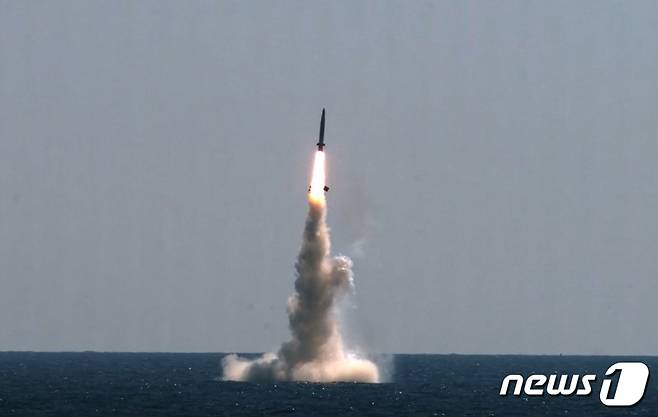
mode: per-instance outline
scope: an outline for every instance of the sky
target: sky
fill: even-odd
[[[285,303],[293,288],[294,267],[307,208],[306,195],[321,109],[327,108],[328,217],[335,251],[354,259],[356,294],[344,303],[343,319],[349,343],[369,352],[580,354],[658,354],[658,216],[658,3],[637,1],[368,2],[81,1],[0,1],[0,350],[269,352],[288,338]]]

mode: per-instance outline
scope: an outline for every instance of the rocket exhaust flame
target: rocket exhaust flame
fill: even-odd
[[[315,156],[312,175],[311,183],[309,191],[309,201],[316,203],[325,203],[325,185],[326,181],[325,162],[325,155],[324,151],[316,151]]]
[[[345,350],[336,316],[336,304],[340,297],[350,293],[353,287],[352,261],[344,256],[330,256],[330,236],[326,221],[325,152],[319,149],[315,155],[311,184],[308,195],[309,209],[303,234],[302,244],[295,266],[296,272],[295,291],[288,301],[288,314],[291,340],[283,344],[277,353],[267,353],[256,359],[251,360],[232,355],[226,356],[222,362],[224,380],[245,381],[266,381],[270,380],[328,382],[340,381],[379,382],[379,370],[374,363],[366,359],[361,359]],[[320,137],[323,144],[323,126],[322,122]]]

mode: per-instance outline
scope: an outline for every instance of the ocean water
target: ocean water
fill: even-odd
[[[391,382],[379,384],[329,383],[245,383],[221,381],[220,362],[223,354],[149,353],[54,353],[0,352],[0,416],[62,416],[81,417],[102,415],[123,416],[260,416],[273,415],[324,416],[652,416],[658,416],[658,385],[651,375],[643,401],[631,408],[607,408],[600,403],[598,396],[602,375],[611,364],[620,361],[642,361],[648,365],[652,373],[658,370],[658,357],[516,356],[470,355],[394,355],[388,359],[392,368]],[[599,374],[593,386],[593,395],[586,397],[556,397],[498,396],[500,384],[504,376],[511,373],[530,374]]]

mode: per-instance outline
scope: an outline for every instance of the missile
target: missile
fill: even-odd
[[[325,116],[325,110],[323,107],[321,118],[319,137],[318,143],[316,144],[319,152],[323,152],[325,147],[324,138]],[[324,184],[323,190],[325,192],[329,191],[329,187]],[[311,185],[309,185],[308,192],[311,193]],[[323,162],[321,170],[324,170],[324,162]],[[324,159],[324,153],[323,153],[322,158],[322,162]],[[318,157],[320,155],[316,155],[316,162]]]
[[[317,144],[318,148],[318,150],[323,152],[324,146],[325,146],[324,139],[325,117],[325,110],[323,107],[321,118],[320,128],[319,135],[319,140]],[[326,192],[329,191],[329,187],[325,185],[322,189]]]
[[[324,138],[325,117],[325,110],[323,107],[321,118],[320,128],[319,135],[319,140],[317,144],[318,149],[319,151],[323,151],[324,145],[325,147]]]

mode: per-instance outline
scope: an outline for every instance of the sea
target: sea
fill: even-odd
[[[0,416],[65,416],[76,417],[99,416],[173,416],[337,416],[530,416],[658,416],[658,384],[654,372],[658,372],[658,357],[459,355],[381,355],[375,359],[381,363],[388,382],[378,384],[270,382],[266,383],[230,382],[221,380],[221,360],[224,354],[214,353],[101,353],[89,352],[67,353],[0,352]],[[548,396],[499,396],[502,379],[509,374],[579,374],[597,374],[592,395],[560,397]],[[643,400],[631,407],[606,407],[600,401],[599,392],[603,375],[611,364],[629,361],[642,361],[650,368],[650,377]]]

